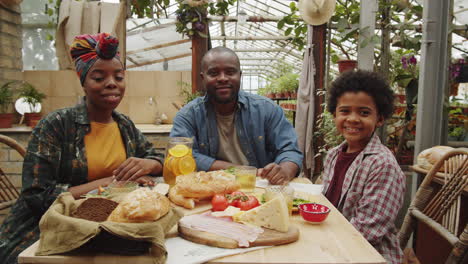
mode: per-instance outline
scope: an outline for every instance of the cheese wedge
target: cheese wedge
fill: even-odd
[[[273,199],[260,206],[247,211],[237,213],[233,217],[233,221],[240,222],[246,224],[250,224],[261,227],[264,227],[282,232],[287,232],[289,228],[289,215],[288,210],[284,196],[278,195]]]
[[[212,212],[211,215],[215,217],[232,217],[236,214],[240,212],[240,208],[239,208],[232,206],[228,206],[224,211]]]

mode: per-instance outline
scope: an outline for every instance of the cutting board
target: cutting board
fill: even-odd
[[[197,243],[216,247],[225,248],[238,248],[238,243],[236,240],[224,237],[211,233],[203,231],[196,230],[178,225],[178,232],[179,236],[187,240]],[[288,232],[281,232],[265,228],[263,233],[259,235],[259,236],[255,241],[250,243],[250,247],[261,246],[269,246],[285,244],[291,243],[297,241],[299,238],[299,232],[298,228],[294,226],[290,226]]]

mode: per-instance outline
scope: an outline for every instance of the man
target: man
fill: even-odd
[[[269,99],[240,91],[241,70],[239,58],[232,50],[222,47],[217,47],[208,51],[202,59],[202,69],[201,76],[207,95],[194,100],[181,109],[176,115],[173,128],[170,134],[171,137],[194,137],[193,154],[196,161],[198,170],[204,171],[225,169],[237,165],[249,165],[259,168],[257,175],[267,179],[273,184],[281,184],[290,180],[299,172],[303,157],[298,148],[296,135],[293,127],[286,119],[280,107]]]

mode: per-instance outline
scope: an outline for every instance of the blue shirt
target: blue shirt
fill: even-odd
[[[286,118],[281,108],[271,100],[264,97],[239,91],[237,110],[235,114],[235,125],[241,148],[249,163],[249,165],[261,168],[272,162],[279,163],[287,161],[293,162],[301,169],[303,156],[298,147],[296,134],[294,128]],[[197,164],[197,169],[205,171],[209,170],[215,160],[218,152],[219,142],[217,127],[216,115],[214,107],[210,102],[207,94],[207,96],[197,98],[185,106],[179,111],[174,119],[174,124],[170,134],[171,137],[188,137],[193,138],[193,154]]]

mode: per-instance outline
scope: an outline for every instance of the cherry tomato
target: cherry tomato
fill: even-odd
[[[237,206],[241,209],[239,210],[246,211],[256,207],[260,205],[259,201],[258,200],[255,196],[247,196],[246,195],[247,199],[239,199],[239,206]]]
[[[219,194],[215,195],[214,195],[211,202],[212,204],[212,211],[223,211],[229,206],[229,202],[227,198],[223,195]]]

